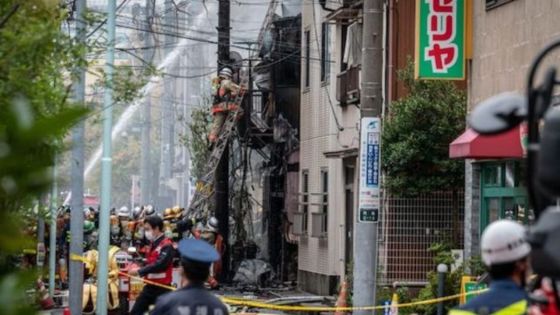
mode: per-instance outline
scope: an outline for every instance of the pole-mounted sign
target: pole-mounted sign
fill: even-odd
[[[374,117],[365,117],[361,119],[360,173],[360,186],[358,207],[359,205],[358,222],[377,222],[379,219],[380,197],[379,181],[380,175],[380,127],[381,122],[380,118]]]
[[[415,77],[419,79],[455,79],[462,80],[465,76],[465,60],[466,0],[421,0],[417,2],[416,13],[416,43],[415,66]]]

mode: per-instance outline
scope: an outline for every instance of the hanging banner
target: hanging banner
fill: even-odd
[[[438,79],[461,80],[465,78],[465,33],[466,25],[465,12],[466,14],[465,0],[421,0],[417,2],[416,11],[416,42],[415,65],[415,77],[418,79]]]
[[[360,148],[360,179],[358,207],[359,207],[358,216],[358,222],[365,222],[371,223],[379,221],[380,195],[379,183],[380,175],[380,125],[381,123],[380,118],[364,117],[361,121]]]

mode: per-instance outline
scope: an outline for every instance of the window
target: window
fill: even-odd
[[[310,83],[310,31],[308,30],[304,32],[305,57],[304,55],[305,63],[305,87],[309,87]]]
[[[308,225],[309,203],[309,172],[307,171],[303,171],[302,176],[302,213],[303,217],[302,220],[302,230],[304,234],[308,231]]]
[[[513,0],[487,0],[485,1],[486,5],[486,10],[489,10],[510,2],[515,1]]]
[[[321,170],[321,185],[322,191],[321,199],[322,197],[321,207],[321,211],[323,215],[322,221],[322,232],[326,233],[327,232],[328,222],[328,171],[326,170]]]
[[[330,69],[330,28],[327,22],[322,23],[322,27],[321,54],[321,81],[326,81],[329,79]]]

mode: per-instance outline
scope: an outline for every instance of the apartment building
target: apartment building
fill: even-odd
[[[560,28],[556,20],[560,12],[560,2],[552,0],[531,1],[527,0],[487,0],[485,1],[472,1],[472,43],[472,59],[468,65],[468,105],[470,111],[480,102],[496,94],[509,91],[524,93],[526,86],[526,77],[533,58],[547,43],[560,36]],[[527,135],[523,127],[492,137],[480,136],[470,129],[456,139],[450,146],[450,157],[465,159],[465,256],[470,257],[479,253],[479,239],[481,231],[492,221],[507,217],[526,222],[531,220],[532,214],[528,206],[524,175],[522,138]],[[559,54],[548,58],[547,64],[558,63]]]
[[[301,288],[314,293],[325,295],[335,293],[341,277],[345,275],[352,256],[353,221],[357,179],[356,172],[356,162],[358,149],[359,111],[359,63],[361,35],[358,24],[344,26],[337,24],[334,16],[342,5],[328,2],[306,0],[302,2],[301,88],[300,129],[299,212],[295,215],[293,231],[298,237],[298,281]],[[346,16],[345,20],[351,23],[358,15],[358,9],[353,10],[352,16]],[[347,93],[340,93],[341,84],[348,89]]]

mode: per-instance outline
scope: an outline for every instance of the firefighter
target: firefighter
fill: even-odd
[[[129,209],[125,206],[123,206],[118,212],[118,216],[120,231],[119,240],[120,238],[120,245],[122,250],[126,251],[130,244],[129,240],[131,239],[131,230],[129,229],[130,213]]]
[[[163,234],[163,222],[162,218],[156,215],[152,215],[145,218],[144,229],[146,238],[150,243],[150,247],[146,257],[147,265],[142,268],[129,270],[129,274],[133,276],[141,276],[148,280],[168,287],[172,281],[172,265],[174,254],[174,249],[172,245],[172,241]],[[170,291],[163,287],[151,284],[146,284],[135,303],[131,313],[132,315],[139,314],[143,314],[148,310],[150,305],[154,304],[157,298],[161,295]]]
[[[165,295],[159,298],[154,309],[150,314],[155,315],[207,314],[212,315],[228,315],[229,313],[225,305],[216,297],[208,292],[204,288],[204,282],[209,274],[210,264],[218,260],[219,256],[215,249],[206,243],[200,240],[190,239],[185,239],[179,242],[178,249],[181,259],[183,284],[185,284],[181,289]]]
[[[481,254],[483,262],[487,266],[489,274],[492,280],[489,290],[474,298],[464,305],[450,311],[450,315],[491,314],[526,314],[528,305],[528,296],[525,290],[526,282],[529,276],[530,270],[528,258],[531,248],[525,239],[525,228],[519,223],[509,220],[500,220],[490,224],[481,235]]]
[[[223,238],[219,232],[218,227],[218,220],[214,217],[210,217],[205,228],[200,236],[201,239],[207,242],[214,247],[220,256],[220,259],[212,264],[210,271],[210,275],[208,279],[208,284],[212,289],[216,289],[219,284],[216,278],[221,272],[222,267],[221,258],[223,254],[225,249],[224,245]]]
[[[222,127],[230,111],[234,111],[237,110],[237,104],[235,104],[235,99],[238,94],[241,91],[240,86],[233,82],[232,77],[233,73],[232,69],[228,67],[225,67],[220,70],[219,76],[212,80],[212,91],[214,98],[211,111],[213,116],[213,121],[209,137],[210,144],[216,142]]]

